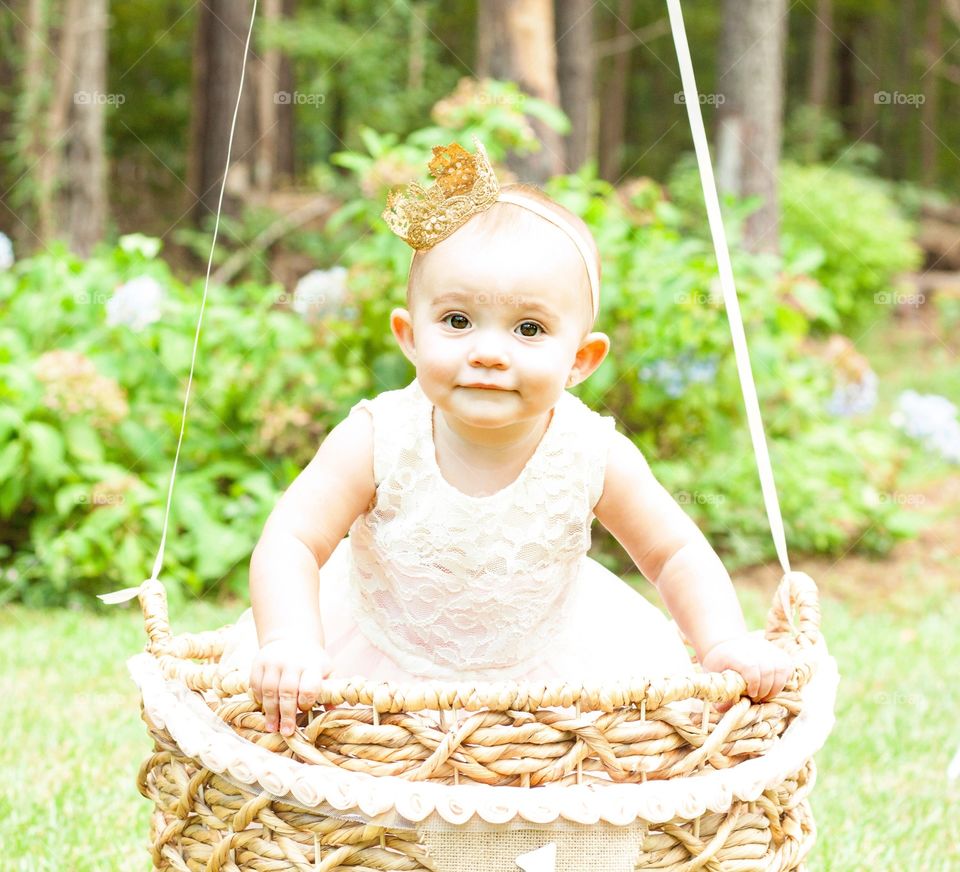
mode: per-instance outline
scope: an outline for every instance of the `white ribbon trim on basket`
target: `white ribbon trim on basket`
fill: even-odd
[[[516,865],[525,872],[556,872],[557,846],[555,842],[551,842],[533,851],[521,855],[516,858]]]
[[[657,824],[679,816],[690,820],[710,811],[724,812],[734,800],[752,801],[796,771],[825,743],[834,723],[834,705],[839,676],[835,659],[820,645],[813,676],[800,692],[802,710],[765,754],[726,769],[672,779],[633,784],[548,785],[530,788],[469,784],[451,785],[410,781],[394,776],[378,776],[300,762],[277,755],[235,733],[181,682],[165,679],[155,658],[144,652],[127,660],[129,671],[140,689],[146,714],[159,727],[165,727],[182,752],[212,771],[304,808],[330,807],[382,826],[397,820],[460,825],[475,817],[492,824],[522,821],[545,824],[561,819],[589,825],[602,821],[623,826],[641,819]]]

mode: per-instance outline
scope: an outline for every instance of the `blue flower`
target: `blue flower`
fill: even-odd
[[[677,357],[670,359],[658,359],[640,369],[638,373],[639,380],[658,384],[670,398],[680,398],[691,383],[711,383],[717,375],[719,357],[715,355],[704,358],[696,358],[689,352],[684,352]]]
[[[877,398],[878,379],[874,371],[867,369],[860,381],[842,383],[836,387],[833,394],[827,402],[826,406],[829,413],[838,417],[850,417],[870,412],[876,406]]]

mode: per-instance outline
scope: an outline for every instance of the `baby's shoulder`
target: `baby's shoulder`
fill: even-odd
[[[416,383],[412,382],[405,387],[383,391],[371,398],[365,398],[358,401],[351,409],[351,413],[356,409],[364,409],[374,418],[382,417],[411,406],[417,400],[415,391]]]
[[[416,437],[416,396],[412,384],[406,387],[382,392],[370,399],[361,399],[351,409],[348,417],[362,419],[368,435],[367,439],[372,447],[374,478],[378,486],[397,461],[400,451]]]
[[[566,426],[573,432],[581,434],[588,443],[593,444],[598,440],[605,444],[610,438],[616,427],[616,419],[612,416],[603,414],[593,409],[578,397],[566,391],[561,401],[564,405]]]

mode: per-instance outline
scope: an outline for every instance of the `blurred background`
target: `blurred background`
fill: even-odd
[[[613,341],[608,360],[576,393],[632,437],[661,481],[704,531],[731,571],[751,621],[759,626],[779,576],[747,428],[666,7],[651,0],[489,0],[468,3],[260,0],[249,56],[164,566],[177,631],[231,622],[246,604],[248,559],[275,500],[357,399],[406,384],[414,373],[388,333],[387,315],[403,298],[409,250],[379,218],[390,188],[425,176],[431,146],[482,138],[502,180],[532,181],[588,221],[603,255],[603,293],[598,325]],[[960,708],[947,678],[960,652],[954,629],[960,617],[960,0],[727,0],[682,4],[792,563],[813,576],[824,594],[824,630],[845,676],[837,730],[823,753],[814,807],[821,833],[810,869],[960,869],[960,829],[945,797],[957,797],[945,774]],[[0,604],[0,692],[30,692],[35,725],[18,708],[0,717],[8,742],[0,761],[13,782],[35,779],[29,797],[0,789],[0,837],[17,869],[142,869],[148,807],[131,778],[147,747],[121,662],[143,643],[135,611],[103,607],[93,595],[137,583],[149,574],[157,548],[252,5],[248,0],[0,0]],[[617,543],[596,526],[592,554],[657,601]],[[56,824],[58,850],[36,853]]]

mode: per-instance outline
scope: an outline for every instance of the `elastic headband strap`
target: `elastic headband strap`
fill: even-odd
[[[599,309],[599,298],[600,292],[599,277],[592,253],[576,230],[569,222],[546,207],[540,202],[516,192],[506,192],[500,191],[496,201],[510,203],[525,208],[555,225],[565,233],[575,245],[582,258],[586,268],[591,291],[592,314],[595,319]],[[411,271],[417,250],[413,250],[411,258]]]
[[[591,290],[592,313],[595,318],[599,310],[600,285],[596,265],[592,253],[588,248],[582,237],[568,221],[548,208],[541,202],[514,191],[505,192],[501,191],[497,198],[498,202],[505,202],[520,206],[533,212],[563,230],[575,245],[584,262],[587,272]]]

